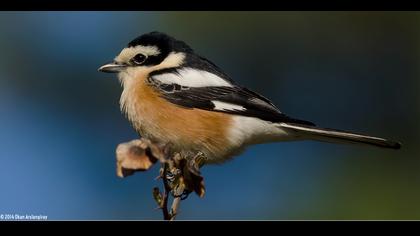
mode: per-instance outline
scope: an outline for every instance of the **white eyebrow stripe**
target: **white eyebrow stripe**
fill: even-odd
[[[238,111],[236,110],[245,111],[246,109],[246,108],[242,106],[230,103],[218,101],[210,101],[215,105],[214,110],[225,111]]]
[[[147,46],[137,45],[139,46],[132,47],[131,50],[136,52],[139,53],[144,53],[144,54],[149,56],[156,55],[160,54],[160,50],[155,46]]]
[[[120,62],[122,62],[129,61],[131,58],[140,53],[145,55],[148,56],[153,56],[158,55],[160,54],[160,50],[155,46],[148,46],[138,45],[138,46],[126,48],[123,49],[120,53],[115,59],[115,61]]]
[[[233,87],[233,85],[224,79],[212,73],[206,71],[190,68],[184,68],[176,71],[178,72],[171,73],[159,74],[152,77],[157,80],[163,83],[170,84],[174,83],[182,86],[195,87],[223,86],[228,87]]]

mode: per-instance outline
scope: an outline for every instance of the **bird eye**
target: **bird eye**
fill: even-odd
[[[141,65],[146,59],[146,56],[143,54],[140,53],[138,54],[131,59],[132,62],[137,65]]]

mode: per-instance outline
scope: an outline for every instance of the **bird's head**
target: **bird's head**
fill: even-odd
[[[156,70],[179,67],[184,64],[188,54],[193,54],[193,50],[185,43],[163,33],[157,32],[151,32],[140,36],[131,41],[115,58],[113,62],[105,64],[98,69],[100,71],[110,73],[149,73]]]

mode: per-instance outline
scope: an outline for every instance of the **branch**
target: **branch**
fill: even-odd
[[[175,197],[172,204],[171,209],[170,216],[171,214],[170,220],[175,220],[176,215],[178,214],[178,209],[181,201],[181,197],[177,196],[178,197]]]
[[[204,184],[204,180],[199,170],[205,161],[205,157],[201,152],[195,153],[175,153],[171,152],[169,144],[159,144],[153,143],[149,140],[145,139],[138,139],[118,145],[116,152],[117,162],[117,175],[123,178],[132,175],[136,172],[149,170],[153,164],[158,161],[161,163],[160,173],[157,179],[162,178],[164,190],[162,194],[158,187],[153,188],[153,196],[158,205],[158,208],[162,209],[163,216],[164,220],[174,220],[177,214],[181,201],[187,198],[190,193],[194,192],[202,198],[205,192]],[[169,195],[173,195],[173,199],[170,210],[168,210]]]
[[[164,186],[164,192],[162,205],[161,210],[162,208],[163,216],[164,220],[170,220],[171,217],[168,211],[168,198],[171,190],[167,181],[167,168],[168,168],[166,163],[163,163],[162,165],[163,170],[163,174],[162,178]]]

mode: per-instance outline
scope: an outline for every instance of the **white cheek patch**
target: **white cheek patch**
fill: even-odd
[[[211,102],[215,105],[214,110],[225,111],[244,111],[247,109],[242,106],[234,104],[218,101],[213,101]]]
[[[206,71],[190,68],[184,68],[179,70],[175,73],[169,73],[157,75],[153,76],[154,79],[158,80],[163,83],[170,84],[178,84],[182,86],[195,87],[221,86],[229,87],[233,87],[233,85],[227,81],[220,77],[212,73]]]
[[[160,53],[160,51],[157,47],[153,46],[145,46],[139,45],[137,46],[128,48],[124,48],[120,53],[115,59],[116,62],[128,62],[131,58],[140,53],[147,56],[152,56],[159,55]]]
[[[177,67],[183,64],[186,55],[185,54],[180,52],[176,53],[173,52],[169,54],[160,64],[153,67],[152,66],[153,71],[154,71],[167,68],[172,68]]]

